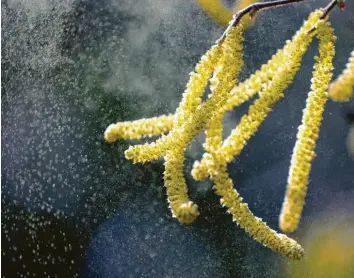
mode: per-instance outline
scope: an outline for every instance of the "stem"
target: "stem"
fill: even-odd
[[[236,13],[232,22],[231,26],[234,27],[237,25],[243,16],[250,12],[255,13],[261,10],[263,10],[279,6],[284,6],[284,5],[296,3],[306,1],[304,0],[276,0],[278,1],[264,2],[258,2],[250,5]]]
[[[290,4],[292,4],[305,1],[306,0],[275,0],[277,1],[265,2],[259,2],[252,4],[241,10],[236,13],[233,17],[233,19],[225,31],[217,42],[218,43],[222,43],[226,37],[227,33],[228,33],[229,29],[234,27],[239,23],[243,16],[249,13],[255,14],[256,13],[262,10]],[[344,1],[342,0],[333,0],[324,8],[323,9],[324,13],[321,17],[320,19],[325,19],[326,17],[333,8],[338,4]]]
[[[320,18],[321,19],[325,19],[326,17],[329,13],[340,1],[336,0],[332,0],[325,8],[323,8],[324,13],[323,14]]]
[[[233,17],[233,19],[221,37],[218,41],[218,43],[222,43],[225,38],[227,34],[229,29],[234,27],[239,23],[243,16],[249,13],[255,13],[259,11],[279,6],[287,5],[288,4],[292,4],[305,1],[306,0],[275,0],[277,1],[265,2],[259,2],[252,4],[241,10],[236,13]]]
[[[325,20],[331,10],[337,5],[343,1],[344,0],[333,0],[324,8],[322,8],[323,12],[324,12],[322,16],[321,15],[320,20]],[[314,27],[307,32],[309,33],[314,32],[316,29],[316,27]]]

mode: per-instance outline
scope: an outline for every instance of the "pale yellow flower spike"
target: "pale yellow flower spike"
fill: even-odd
[[[218,109],[214,111],[213,111],[211,116],[209,116],[213,119],[211,120],[207,123],[205,132],[206,136],[206,141],[203,146],[204,146],[204,149],[208,152],[212,152],[216,151],[220,146],[221,148],[222,140],[222,128],[224,113],[222,109]],[[218,88],[218,86],[215,86],[216,82],[211,82],[210,91],[211,91],[211,95],[215,94],[213,90]],[[217,76],[219,67],[216,67],[216,71],[215,74],[216,78],[218,78]],[[218,82],[223,82],[219,79],[224,77],[220,76],[218,80]],[[235,79],[234,82],[237,83],[237,79]]]
[[[344,102],[348,101],[353,97],[354,77],[354,51],[352,51],[348,62],[346,66],[346,68],[342,73],[335,81],[330,84],[329,89],[329,97],[334,101],[340,102]]]
[[[222,44],[222,57],[215,71],[214,77],[210,80],[211,86],[216,86],[211,96],[203,103],[199,105],[194,115],[187,120],[180,128],[173,128],[167,136],[163,136],[155,142],[148,144],[133,146],[129,147],[125,152],[126,158],[135,162],[145,162],[153,160],[165,155],[168,150],[180,147],[184,148],[194,137],[198,135],[205,126],[207,121],[212,113],[224,105],[226,101],[230,91],[236,82],[237,77],[243,64],[242,57],[242,44],[243,40],[242,31],[243,29],[241,23],[234,28],[230,28],[226,38]]]
[[[208,50],[201,58],[199,62],[195,68],[195,72],[191,72],[189,82],[188,82],[181,102],[175,113],[174,127],[177,128],[179,127],[195,113],[195,111],[202,101],[201,97],[204,95],[205,89],[216,65],[221,55],[221,50],[219,45],[215,45]]]
[[[172,213],[182,224],[191,224],[199,214],[196,205],[188,199],[187,188],[183,172],[184,152],[188,144],[197,134],[192,133],[185,129],[174,126],[174,130],[182,130],[179,135],[181,136],[178,140],[178,145],[176,144],[170,149],[167,152],[165,156],[165,164],[166,168],[164,174],[165,184]],[[215,70],[214,75],[211,81],[212,93],[207,103],[212,103],[212,100],[217,100],[227,94],[224,90],[231,89],[240,70],[236,65],[239,64],[240,56],[238,42],[234,41],[238,39],[238,32],[231,30],[229,35],[226,39],[222,46],[222,54],[221,59]],[[202,124],[200,122],[196,125],[190,125],[191,131]],[[202,117],[203,113],[200,113],[199,119],[206,121],[206,117]],[[207,112],[212,112],[205,108],[203,109]],[[182,136],[185,140],[180,140]]]
[[[328,96],[327,91],[329,83],[331,80],[333,67],[332,62],[335,51],[334,45],[335,41],[334,31],[329,22],[321,22],[317,28],[317,36],[319,39],[319,57],[315,57],[316,61],[314,68],[311,89],[306,102],[306,107],[303,113],[302,124],[299,128],[296,142],[292,157],[288,180],[287,190],[280,217],[280,228],[285,232],[292,232],[296,229],[299,222],[305,201],[307,189],[308,179],[311,167],[311,163],[315,156],[315,144],[319,134],[322,117],[326,101]]]
[[[188,197],[188,192],[187,185],[184,178],[183,167],[183,163],[185,158],[183,149],[173,149],[175,150],[168,151],[165,157],[165,167],[164,178],[168,201],[170,204],[170,208],[173,216],[177,218],[180,223],[185,224],[189,224],[193,222],[199,214],[197,205],[190,201]]]
[[[206,152],[213,153],[219,149],[221,147],[222,143],[222,138],[223,122],[224,114],[225,113],[220,110],[219,111],[215,111],[212,116],[212,120],[210,120],[207,124],[207,126],[205,132],[206,137],[206,141],[203,145],[204,148]]]
[[[233,183],[227,172],[226,165],[215,165],[210,167],[211,180],[213,180],[216,193],[221,197],[221,204],[229,208],[228,212],[233,215],[233,220],[237,222],[239,226],[252,236],[257,241],[276,252],[291,259],[297,260],[302,258],[304,254],[303,248],[294,240],[282,234],[279,234],[274,230],[269,227],[259,218],[255,217],[249,209],[247,204],[242,202],[242,198],[234,188]]]
[[[244,93],[249,96],[255,94],[257,89],[264,89],[260,93],[260,98],[256,100],[254,104],[250,107],[248,115],[243,116],[238,126],[225,141],[221,148],[218,149],[216,157],[220,157],[220,161],[227,163],[231,162],[234,156],[238,155],[242,150],[251,136],[255,133],[262,122],[270,111],[272,106],[283,96],[283,92],[292,81],[296,73],[300,67],[302,56],[306,51],[315,33],[307,31],[313,28],[322,14],[322,11],[316,11],[309,16],[309,18],[295,35],[292,40],[287,42],[286,46],[273,57],[272,62],[268,62],[267,66],[262,68],[257,74],[256,78],[251,78],[244,83],[250,88],[250,94]],[[204,180],[208,175],[208,159],[211,160],[209,155],[204,153],[203,158],[200,162],[195,162],[193,166],[192,175],[195,180]],[[275,68],[275,72],[271,71],[272,76],[265,75],[259,73],[266,69]],[[242,100],[242,94],[243,90],[235,89]],[[238,86],[241,88],[246,88],[242,83]],[[264,79],[264,84],[257,83]],[[225,110],[230,107],[224,106]],[[219,124],[219,118],[217,124]]]
[[[108,143],[112,143],[120,139],[139,139],[143,137],[147,137],[165,134],[171,130],[173,125],[174,115],[164,115],[160,116],[147,119],[144,118],[139,120],[133,121],[119,122],[108,126],[104,134],[104,138]]]

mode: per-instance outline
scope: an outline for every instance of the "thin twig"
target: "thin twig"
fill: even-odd
[[[343,0],[333,0],[324,8],[322,8],[323,12],[323,14],[320,18],[320,20],[325,20],[327,17],[330,11],[337,5],[338,5],[342,8],[344,4]],[[314,27],[309,30],[309,31],[306,32],[309,33],[314,32],[316,29],[316,27]]]
[[[334,0],[333,0],[324,8],[323,9],[324,13],[323,14],[320,18],[321,19],[325,19],[326,17],[333,8],[342,1]]]
[[[249,13],[253,13],[254,14],[259,11],[279,6],[283,6],[285,5],[292,4],[305,1],[306,0],[276,0],[278,1],[264,2],[259,2],[252,4],[241,10],[236,13],[233,17],[233,19],[223,34],[217,42],[222,43],[226,36],[230,28],[234,27],[239,23],[243,16],[244,16]]]
[[[249,13],[253,15],[262,10],[263,10],[276,7],[306,1],[304,0],[275,0],[277,1],[265,2],[259,2],[252,4],[241,10],[236,13],[233,17],[233,19],[225,31],[217,42],[222,43],[226,37],[227,33],[228,33],[229,29],[234,27],[239,23],[243,16],[244,16]],[[344,1],[342,0],[333,0],[324,8],[323,9],[324,13],[321,17],[320,19],[325,19],[326,17],[329,13],[336,5],[340,5],[340,7],[344,7]],[[313,31],[314,30],[310,30],[309,32]]]

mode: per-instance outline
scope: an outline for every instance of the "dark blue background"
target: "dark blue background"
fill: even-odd
[[[123,141],[110,146],[103,141],[103,133],[107,125],[116,121],[131,120],[173,112],[179,101],[190,71],[201,56],[222,32],[192,1],[151,1],[147,3],[140,1],[71,1],[69,6],[62,2],[35,2],[29,5],[24,2],[2,1],[2,249],[3,277],[102,277],[283,277],[283,272],[277,264],[282,258],[255,242],[236,226],[221,207],[208,182],[201,184],[194,183],[188,174],[194,159],[200,157],[199,147],[193,146],[188,153],[186,171],[191,197],[199,206],[201,214],[193,225],[183,226],[171,217],[166,200],[162,177],[163,169],[162,161],[134,166],[124,158],[124,151],[131,142]],[[314,56],[317,52],[315,42],[304,58],[303,67],[281,101],[243,151],[229,167],[230,173],[245,200],[256,215],[263,218],[271,227],[277,229],[277,222],[284,194],[290,159],[310,83]],[[317,214],[330,208],[332,203],[348,203],[354,195],[354,162],[349,158],[345,144],[349,127],[344,120],[345,113],[353,110],[353,103],[339,104],[328,101],[312,170],[307,201],[299,234],[309,232],[302,230]],[[291,37],[313,8],[326,5],[327,1],[310,1],[299,5],[265,12],[258,16],[254,27],[246,33],[243,79],[257,69]],[[354,45],[354,6],[349,3],[345,11],[334,10],[331,19],[338,37],[335,61],[335,76],[341,72]],[[247,111],[246,103],[228,117],[227,127],[234,127],[239,117]]]

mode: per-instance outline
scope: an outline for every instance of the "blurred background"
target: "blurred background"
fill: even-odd
[[[201,214],[195,223],[189,226],[181,225],[171,217],[163,185],[163,161],[134,165],[124,158],[124,150],[139,141],[120,141],[110,146],[103,139],[104,130],[110,123],[173,113],[179,102],[190,72],[198,60],[222,33],[225,28],[201,7],[200,1],[164,0],[108,0],[102,1],[84,0],[2,0],[1,16],[2,30],[1,88],[2,144],[1,206],[2,214],[2,277],[269,277],[354,277],[354,223],[353,219],[354,165],[348,138],[352,138],[354,105],[353,101],[343,104],[328,102],[312,169],[307,200],[299,230],[290,236],[300,241],[308,253],[301,262],[290,261],[256,243],[236,225],[220,206],[209,182],[194,183],[189,174],[193,162],[202,156],[201,138],[192,143],[188,151],[185,171],[192,200],[198,204]],[[294,82],[285,93],[286,97],[279,103],[241,154],[229,167],[230,174],[244,199],[256,215],[278,231],[278,219],[284,195],[290,160],[310,83],[312,69],[317,46],[314,41],[305,57],[303,65]],[[315,0],[300,4],[262,12],[245,34],[245,65],[241,75],[242,81],[270,58],[298,29],[311,11],[329,4],[327,0]],[[330,13],[337,37],[334,77],[341,73],[354,46],[354,4],[348,1],[345,11],[337,9]],[[249,107],[247,103],[225,118],[225,136],[229,133]],[[241,1],[224,1],[224,5],[231,10]]]

